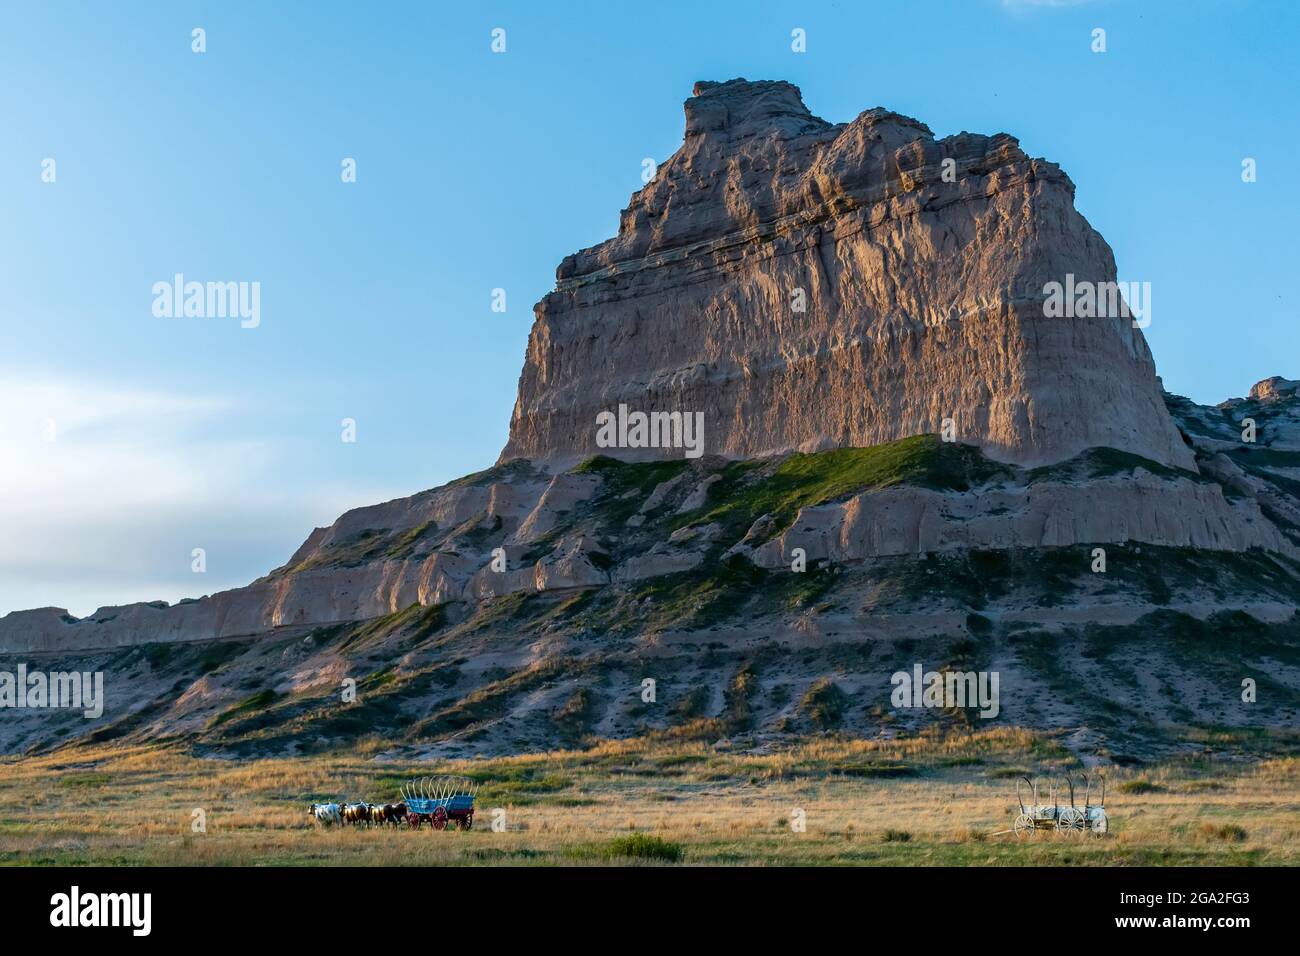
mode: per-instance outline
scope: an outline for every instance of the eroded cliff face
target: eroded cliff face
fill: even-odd
[[[427,749],[430,756],[467,756],[573,746],[584,733],[614,738],[640,732],[647,719],[635,692],[649,662],[668,688],[716,688],[704,715],[728,714],[724,688],[757,659],[767,686],[790,691],[754,699],[751,732],[779,736],[808,727],[799,702],[830,675],[845,694],[873,694],[912,661],[959,652],[1002,674],[1006,720],[1046,728],[1104,725],[1111,734],[1149,736],[1153,720],[1185,728],[1185,717],[1135,690],[1153,672],[1199,701],[1236,684],[1242,667],[1263,666],[1276,682],[1265,710],[1215,715],[1215,726],[1294,726],[1300,560],[1300,392],[1285,380],[1269,380],[1243,398],[1209,408],[1167,395],[1168,408],[1196,454],[1197,472],[1098,447],[1057,465],[1028,469],[992,461],[974,448],[923,435],[877,446],[741,461],[720,458],[632,463],[601,457],[556,475],[519,460],[410,497],[356,509],[312,533],[285,565],[247,586],[169,607],[162,602],[102,608],[81,621],[54,607],[0,617],[0,672],[27,666],[106,674],[103,719],[28,709],[0,720],[0,754],[59,746],[76,739],[181,740],[237,755],[292,753],[347,745],[363,732]],[[339,681],[356,678],[365,697],[364,721],[337,706]],[[865,705],[840,730],[873,735],[882,730]],[[657,711],[657,730],[681,725],[682,710]],[[1241,441],[1242,418],[1255,420],[1261,440]]]
[[[557,271],[557,288],[538,304],[503,461],[522,457],[563,467],[597,451],[625,458],[681,457],[682,450],[599,447],[597,415],[619,409],[704,414],[704,453],[736,458],[870,445],[939,430],[951,419],[955,437],[1000,460],[1029,466],[1058,462],[1096,445],[1132,452],[1162,464],[1196,468],[1168,415],[1147,345],[1131,318],[1046,318],[1043,289],[1048,282],[1114,282],[1117,273],[1110,247],[1073,207],[1073,184],[1059,166],[1026,156],[1014,138],[964,133],[937,140],[924,124],[880,108],[866,111],[849,124],[832,125],[812,115],[788,82],[701,83],[687,103],[685,141],[623,212],[617,237],[565,259]]]
[[[329,527],[315,530],[285,565],[249,585],[169,607],[163,601],[102,608],[80,621],[58,607],[15,612],[0,619],[0,653],[69,651],[163,642],[195,642],[381,618],[418,606],[482,606],[494,598],[609,589],[619,593],[641,582],[689,571],[707,581],[732,557],[766,570],[789,568],[798,548],[809,562],[826,561],[833,567],[974,551],[1057,550],[1086,546],[1063,560],[1086,578],[1092,546],[1153,546],[1214,555],[1269,554],[1280,556],[1292,594],[1300,591],[1300,453],[1300,397],[1293,392],[1209,408],[1172,396],[1166,397],[1197,454],[1198,472],[1179,470],[1111,449],[1093,449],[1056,466],[1028,469],[992,462],[974,448],[922,436],[868,449],[732,462],[718,456],[691,461],[625,464],[604,457],[555,475],[519,460],[413,496],[348,511]],[[1269,444],[1231,440],[1245,412],[1256,417]],[[1061,611],[1084,621],[1091,612],[1081,605]],[[829,492],[803,494],[828,482]]]

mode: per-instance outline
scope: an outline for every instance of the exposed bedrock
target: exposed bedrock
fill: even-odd
[[[1187,480],[1171,481],[1141,475],[1137,477],[1101,479],[1084,485],[1049,483],[955,494],[913,488],[899,488],[855,496],[844,502],[801,510],[789,531],[751,551],[752,560],[761,567],[789,565],[791,548],[803,548],[808,560],[827,559],[840,562],[880,556],[917,554],[976,548],[1055,547],[1086,543],[1097,544],[1139,542],[1210,550],[1239,551],[1257,548],[1300,556],[1300,551],[1264,516],[1255,500],[1227,501],[1220,486]]]
[[[691,463],[663,482],[625,492],[594,473],[547,474],[519,463],[418,495],[347,512],[332,527],[315,530],[287,564],[248,586],[168,607],[164,601],[102,608],[80,621],[58,607],[16,612],[0,618],[0,652],[55,651],[257,635],[286,626],[311,626],[375,618],[417,605],[474,604],[506,595],[631,584],[644,579],[703,568],[707,576],[729,555],[740,554],[764,569],[790,565],[793,548],[803,548],[807,560],[841,564],[880,558],[974,549],[989,550],[1136,543],[1225,552],[1258,549],[1300,559],[1300,503],[1290,468],[1242,466],[1218,452],[1199,475],[1137,464],[1110,475],[1079,476],[1075,465],[1061,466],[1061,476],[1004,467],[986,482],[961,492],[906,484],[869,488],[796,511],[787,528],[773,527],[769,515],[728,531],[708,516],[745,488],[724,491],[722,459]],[[754,474],[770,473],[777,460],[755,464]]]
[[[1183,468],[1195,467],[1164,406],[1149,349],[1131,318],[1045,318],[1043,289],[1048,282],[1114,282],[1117,272],[1109,245],[1073,207],[1074,184],[1057,165],[1025,155],[1014,138],[964,133],[937,140],[923,123],[883,109],[867,110],[850,123],[833,125],[811,115],[790,83],[734,81],[701,85],[686,105],[686,141],[623,211],[617,237],[565,259],[557,271],[557,288],[538,303],[503,461],[521,457],[564,466],[597,451],[628,458],[683,454],[677,450],[599,448],[596,416],[619,408],[704,414],[704,452],[738,458],[877,443],[939,430],[951,418],[956,437],[1003,461],[1034,465],[1064,460],[1091,446],[1109,446]]]

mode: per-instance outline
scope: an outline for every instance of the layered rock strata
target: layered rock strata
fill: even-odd
[[[617,587],[667,574],[716,568],[720,556],[739,555],[766,569],[789,565],[794,547],[802,548],[808,560],[839,564],[946,552],[1134,543],[1231,553],[1258,550],[1300,560],[1300,451],[1300,393],[1275,394],[1263,387],[1264,399],[1232,400],[1216,408],[1165,397],[1197,454],[1199,474],[1102,451],[1100,470],[1092,453],[1053,468],[989,467],[989,477],[962,491],[905,484],[860,490],[798,511],[785,528],[771,529],[763,515],[751,527],[723,528],[708,516],[745,488],[726,490],[727,460],[715,458],[680,464],[678,472],[652,485],[624,490],[590,468],[552,475],[519,461],[410,497],[348,511],[329,527],[315,530],[284,566],[247,586],[171,606],[158,602],[103,608],[80,620],[58,607],[14,612],[0,619],[0,653],[68,650],[256,635],[289,626],[313,626],[374,618],[417,605],[474,604],[502,595],[606,586]],[[1253,414],[1272,444],[1232,441],[1245,412]],[[755,465],[754,475],[770,471],[780,458]],[[504,559],[505,571],[493,570],[497,555]]]
[[[1129,317],[1046,318],[1043,292],[1048,283],[1113,284],[1117,271],[1109,245],[1073,207],[1074,185],[1056,164],[1027,156],[1012,136],[963,133],[938,140],[922,122],[877,107],[846,124],[831,124],[811,114],[790,83],[737,81],[699,84],[686,105],[685,141],[623,211],[617,237],[566,258],[557,269],[557,288],[538,303],[503,461],[522,457],[563,467],[596,451],[629,458],[683,455],[679,448],[607,448],[597,443],[597,416],[619,409],[704,415],[704,452],[735,458],[873,444],[950,427],[957,438],[1002,461],[1034,466],[1059,461],[1095,445],[1127,450],[1163,464],[1195,468],[1163,404],[1151,356],[1140,330]]]

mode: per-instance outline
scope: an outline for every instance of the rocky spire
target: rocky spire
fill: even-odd
[[[724,82],[700,81],[695,84],[692,98],[685,102],[686,137],[711,133],[722,133],[732,138],[774,131],[795,135],[810,128],[823,128],[830,125],[813,115],[804,104],[799,89],[786,81],[750,81],[739,78]]]

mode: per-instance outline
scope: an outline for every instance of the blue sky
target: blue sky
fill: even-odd
[[[612,236],[647,156],[663,161],[680,145],[683,103],[697,79],[790,79],[814,113],[837,123],[879,105],[922,119],[941,137],[961,130],[1014,133],[1028,152],[1060,163],[1078,184],[1077,205],[1115,249],[1121,278],[1153,283],[1153,325],[1146,331],[1167,388],[1209,403],[1242,393],[1267,374],[1300,375],[1294,275],[1296,255],[1300,3],[1223,2],[868,2],[584,4],[62,3],[7,5],[0,30],[0,223],[0,611],[53,604],[84,614],[101,604],[199,595],[243,584],[284,561],[310,531],[347,508],[414,492],[492,464],[505,439],[532,313],[564,255]],[[151,286],[180,272],[193,279],[261,282],[261,325],[153,317]],[[1241,183],[1242,158],[1257,159],[1258,183]],[[357,159],[357,183],[339,181],[343,157]],[[190,571],[194,547],[207,550],[207,573]],[[356,419],[357,442],[341,442],[341,419]],[[506,29],[506,54],[489,50],[494,27]],[[807,31],[807,53],[791,52],[790,31]],[[207,52],[191,52],[192,28],[206,29]],[[507,313],[489,309],[495,287],[507,290]],[[1106,29],[1107,52],[1090,51],[1093,28]],[[44,159],[56,160],[56,182],[41,182]]]

